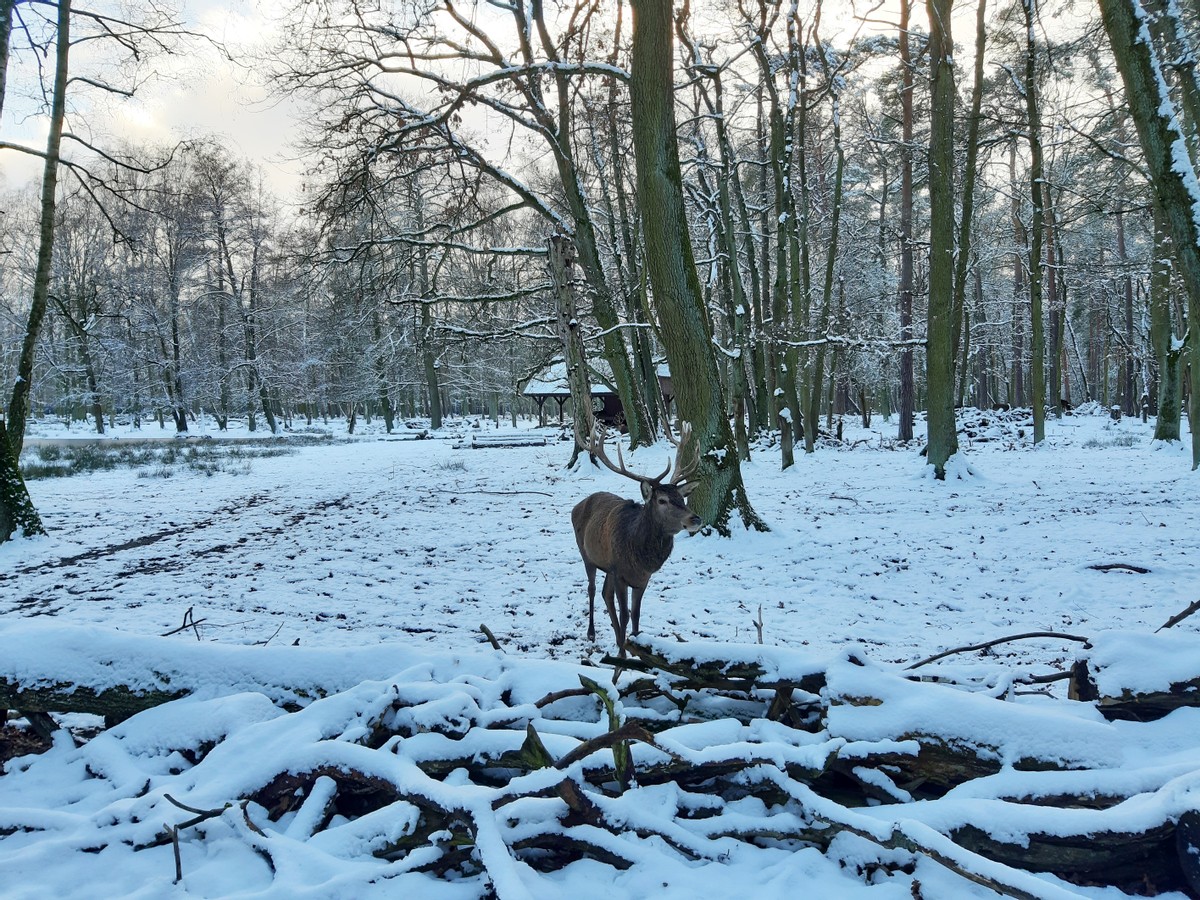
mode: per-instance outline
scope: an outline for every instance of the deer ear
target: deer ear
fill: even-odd
[[[683,498],[687,498],[694,490],[698,486],[699,482],[686,482],[678,486],[679,492]]]
[[[644,481],[640,483],[641,493],[644,501],[649,501],[653,492],[653,485]]]

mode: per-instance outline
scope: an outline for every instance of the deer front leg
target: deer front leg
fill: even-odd
[[[596,566],[588,562],[584,562],[588,580],[588,622],[587,637],[589,641],[594,641],[595,637],[594,616],[594,612],[596,585],[595,583],[596,575]]]
[[[632,590],[631,610],[632,626],[632,635],[637,636],[640,632],[640,610],[642,598],[646,588],[646,586],[634,587]]]

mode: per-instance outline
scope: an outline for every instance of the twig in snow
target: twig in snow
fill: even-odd
[[[269,644],[273,638],[279,634],[283,626],[283,622],[281,622],[273,634],[265,640],[255,642],[254,646],[265,646]]]
[[[204,619],[195,620],[193,613],[194,607],[189,607],[183,616],[183,620],[181,626],[161,634],[162,637],[170,636],[190,628],[193,630],[198,641],[202,640],[201,639],[198,626],[205,623],[208,620]]]
[[[182,880],[182,871],[181,856],[178,833],[178,827],[164,822],[164,827],[165,833],[169,836],[172,845],[175,865],[175,875],[174,884],[179,884]]]
[[[636,740],[651,745],[655,745],[652,735],[642,727],[633,722],[626,722],[616,729],[599,735],[581,743],[555,763],[555,767],[561,770],[566,768],[596,751],[632,740]]]
[[[480,629],[494,649],[503,652],[503,648],[486,624],[481,624]]]
[[[541,709],[559,700],[571,697],[588,696],[593,692],[585,688],[571,688],[549,693],[534,704],[536,708]]]
[[[1155,631],[1157,632],[1172,627],[1200,610],[1200,600],[1197,600],[1192,603],[1184,610],[1172,617]]]
[[[219,809],[203,810],[189,806],[177,800],[169,794],[164,794],[164,798],[170,803],[183,811],[192,813],[204,817],[198,821],[201,821],[221,815],[228,807],[228,805]],[[187,823],[179,827],[191,827]]]
[[[1097,564],[1089,565],[1088,568],[1099,571],[1107,572],[1117,570],[1127,571],[1138,574],[1150,574],[1150,569],[1144,567],[1131,564],[1119,563],[1111,563],[1107,564]]]
[[[148,843],[134,846],[134,851],[156,847],[171,843],[176,846],[177,871],[177,881],[182,878],[178,856],[178,834],[181,830],[192,827],[210,819],[218,817],[224,813],[232,804],[227,804],[220,808],[205,810],[192,807],[182,803],[169,794],[164,794],[164,799],[179,809],[195,814],[193,818],[173,826],[165,823],[164,830],[159,833],[154,840]]]
[[[757,643],[761,645],[764,643],[763,636],[763,618],[762,605],[759,603],[758,610],[758,618],[752,621],[756,629],[757,635]]]
[[[245,823],[250,830],[257,835],[264,838],[268,835],[250,819],[248,811],[248,800],[243,800],[240,805]]]
[[[1035,631],[999,638],[979,644],[954,648],[934,655],[907,666],[905,670],[912,670],[946,657],[960,653],[982,650],[1004,643],[1020,640],[1038,638],[1046,638],[1067,640],[1086,644],[1088,638],[1080,636],[1047,631]]]
[[[1015,683],[1035,685],[1038,684],[1047,684],[1072,678],[1072,672],[1055,672],[1046,674],[1014,679]]]

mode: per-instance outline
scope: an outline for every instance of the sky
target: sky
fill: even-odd
[[[283,200],[295,194],[301,186],[303,161],[296,159],[288,143],[296,130],[296,106],[275,100],[252,68],[229,61],[203,41],[193,41],[187,53],[154,61],[159,76],[142,85],[133,98],[114,101],[89,96],[88,113],[74,117],[76,129],[84,121],[98,138],[115,137],[133,142],[170,144],[182,139],[211,135],[259,165],[270,188]],[[182,0],[181,19],[190,28],[226,46],[235,58],[242,58],[274,39],[278,25],[272,13],[278,4],[248,0],[244,3],[219,0]],[[34,113],[36,107],[20,90],[29,84],[26,71],[10,73],[9,95],[0,124],[0,138],[41,148],[47,136],[47,119]],[[0,152],[0,186],[14,187],[40,179],[41,161],[29,155]]]

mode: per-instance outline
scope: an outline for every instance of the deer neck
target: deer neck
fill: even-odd
[[[656,571],[668,558],[673,548],[674,538],[654,522],[652,512],[648,503],[643,507],[637,523],[635,546],[639,548],[650,571]]]

